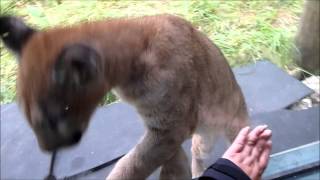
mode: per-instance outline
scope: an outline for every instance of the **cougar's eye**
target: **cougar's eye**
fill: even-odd
[[[66,117],[70,110],[70,105],[64,105],[66,106],[62,106],[61,116],[64,117]]]

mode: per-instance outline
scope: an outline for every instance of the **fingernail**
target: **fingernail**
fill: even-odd
[[[269,132],[268,133],[272,134],[272,130],[269,129],[265,130]]]
[[[249,131],[250,127],[248,126],[244,127],[239,131],[241,131],[245,132]]]

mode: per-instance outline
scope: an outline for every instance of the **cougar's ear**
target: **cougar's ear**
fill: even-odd
[[[20,19],[16,17],[10,16],[0,16],[0,35],[2,40],[7,47],[15,53],[15,54],[20,55],[23,47],[27,41],[35,31],[35,30],[29,27]]]
[[[86,84],[93,82],[99,78],[99,74],[102,70],[101,62],[101,58],[97,51],[93,48],[87,45],[81,44],[75,44],[64,47],[57,59],[53,72],[54,82],[61,86],[68,88],[72,88],[73,90],[78,89],[84,88]]]

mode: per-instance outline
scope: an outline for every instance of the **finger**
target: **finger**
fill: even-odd
[[[271,138],[272,136],[272,131],[270,129],[266,129],[266,130],[262,132],[259,136],[259,140],[260,138],[264,139],[268,139],[267,140]]]
[[[244,127],[246,128],[242,128],[238,134],[234,141],[231,145],[229,149],[231,150],[229,151],[236,152],[236,153],[242,151],[243,148],[246,142],[248,135],[250,131],[250,127]]]
[[[268,163],[270,154],[272,147],[272,141],[270,140],[268,140],[265,145],[260,157],[258,163],[259,161],[259,166],[261,170],[262,168],[262,172],[265,169]]]
[[[248,134],[248,138],[246,143],[243,149],[245,155],[249,156],[250,155],[251,155],[252,150],[258,139],[260,134],[264,133],[262,132],[268,127],[265,125],[261,125],[263,126],[258,126],[254,129]]]
[[[267,129],[267,125],[261,125],[259,126],[258,126],[249,133],[248,138],[248,143],[249,145],[254,144],[255,144],[261,134],[263,134],[263,132]]]
[[[254,147],[253,147],[251,156],[248,156],[253,160],[251,161],[256,160],[257,160],[257,162],[260,157],[267,142],[267,140],[265,139],[259,139]]]
[[[250,165],[255,162],[259,162],[258,161],[262,153],[264,147],[267,142],[267,140],[262,138],[259,138],[254,146],[252,146],[252,153],[249,155],[247,155],[243,162],[248,165]]]

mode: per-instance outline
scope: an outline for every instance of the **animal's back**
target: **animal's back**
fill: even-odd
[[[172,119],[173,123],[168,123],[170,128],[177,121],[185,121],[191,134],[200,126],[205,126],[214,129],[225,129],[228,131],[236,131],[247,123],[245,122],[239,122],[233,119],[247,119],[247,112],[244,100],[242,94],[229,65],[219,48],[205,35],[193,27],[191,23],[179,17],[170,15],[158,15],[134,19],[131,23],[145,28],[152,29],[153,33],[148,39],[148,45],[147,50],[143,52],[137,61],[139,66],[144,65],[144,71],[140,74],[139,78],[133,80],[124,86],[117,88],[118,92],[126,99],[132,102],[137,108],[142,115],[153,118],[162,116],[167,119]],[[168,114],[173,115],[168,118]]]

